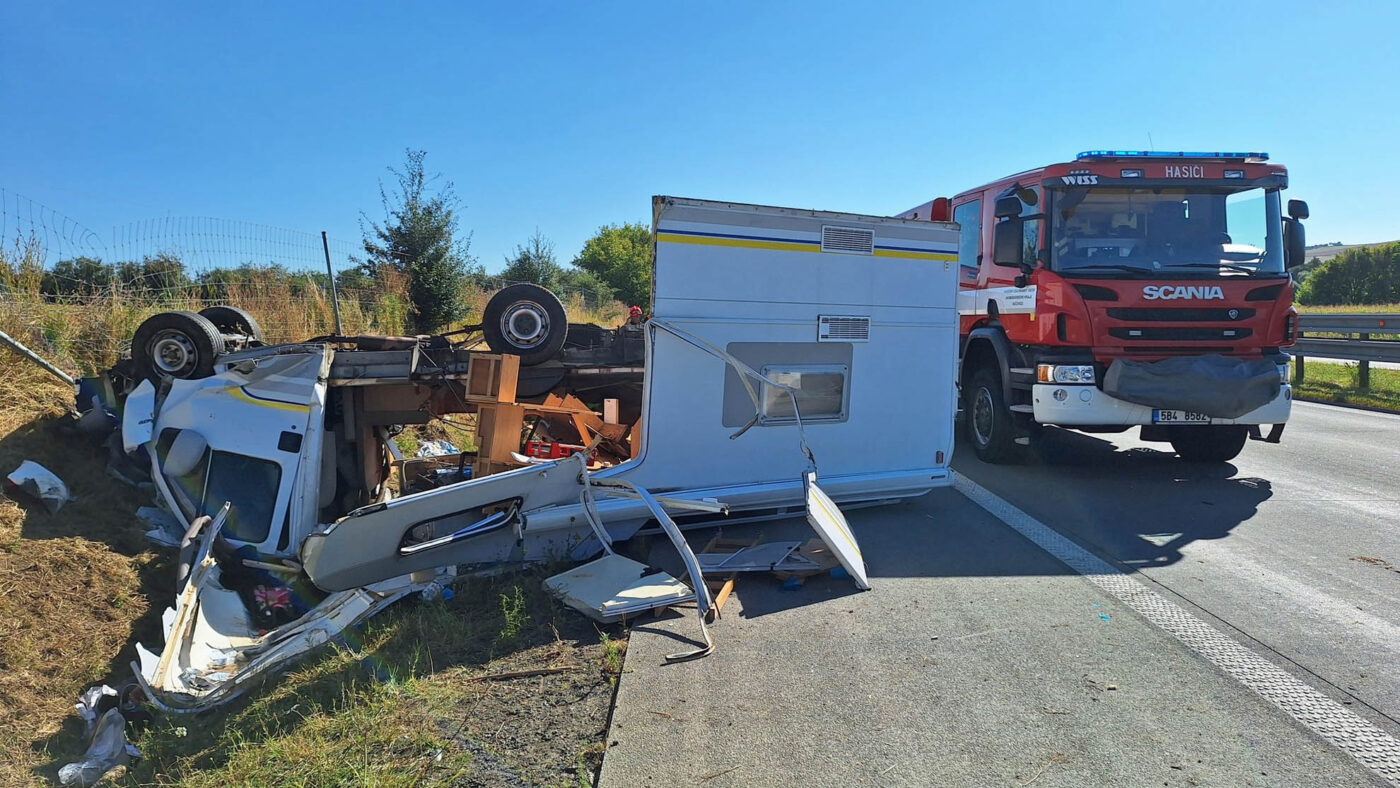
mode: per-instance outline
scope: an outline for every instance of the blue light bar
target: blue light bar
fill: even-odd
[[[1077,155],[1076,160],[1108,159],[1125,158],[1192,158],[1215,159],[1251,159],[1261,161],[1268,161],[1268,154],[1263,152],[1196,152],[1174,151],[1134,151],[1094,150],[1082,152]]]

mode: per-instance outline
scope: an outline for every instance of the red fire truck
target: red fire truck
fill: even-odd
[[[900,217],[956,221],[961,225],[959,307],[962,341],[960,381],[966,434],[979,458],[1000,463],[1012,459],[1043,424],[1091,432],[1121,432],[1138,425],[1143,440],[1169,442],[1184,461],[1221,462],[1235,458],[1249,438],[1278,442],[1291,408],[1287,348],[1295,341],[1297,319],[1289,270],[1303,262],[1306,203],[1289,199],[1285,216],[1279,192],[1287,186],[1287,172],[1262,153],[1204,152],[1087,151],[1070,162],[1041,167],[911,209]]]

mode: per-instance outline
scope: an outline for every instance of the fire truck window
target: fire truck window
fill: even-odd
[[[981,230],[981,199],[959,205],[955,210],[954,220],[960,224],[959,249],[959,261],[962,266],[976,269],[979,265]]]
[[[1266,246],[1265,230],[1269,226],[1265,217],[1265,194],[1259,190],[1229,194],[1225,200],[1226,231],[1229,235],[1232,243],[1247,245],[1262,251]]]
[[[1025,218],[1023,226],[1024,241],[1023,260],[1031,264],[1036,260],[1039,249],[1039,241],[1040,229],[1043,223],[1041,219]],[[1033,202],[1028,204],[1023,200],[1021,216],[1028,217],[1038,214],[1040,210],[1040,187],[1036,186],[1031,189],[1035,197]]]

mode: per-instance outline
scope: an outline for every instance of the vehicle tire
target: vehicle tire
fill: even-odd
[[[1212,463],[1227,462],[1235,458],[1242,450],[1248,438],[1248,427],[1243,425],[1213,425],[1201,426],[1175,427],[1170,438],[1170,443],[1181,459],[1188,462],[1207,462]]]
[[[964,416],[967,437],[979,459],[985,462],[999,464],[1012,460],[1016,454],[1015,429],[1012,415],[1005,402],[1000,379],[995,370],[984,366],[975,371],[965,391],[966,398]]]
[[[563,305],[555,295],[545,288],[532,284],[515,284],[502,289],[491,298],[484,311],[482,328],[488,345],[494,353],[519,355],[521,366],[534,366],[555,357],[562,348],[568,333],[567,319]]]
[[[223,336],[213,323],[201,315],[186,311],[174,311],[156,314],[145,321],[134,332],[132,342],[132,360],[138,374],[155,382],[161,378],[194,379],[206,377],[212,374],[214,362],[225,350]]]
[[[209,321],[223,334],[241,334],[259,342],[263,342],[263,334],[260,325],[248,312],[236,307],[224,305],[218,305],[205,308],[198,313]]]

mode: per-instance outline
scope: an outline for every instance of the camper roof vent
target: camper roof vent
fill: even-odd
[[[818,329],[818,342],[869,342],[870,318],[865,316],[824,316],[819,316]]]
[[[868,229],[827,226],[823,226],[821,247],[823,252],[831,252],[872,255],[874,250],[874,231]]]

